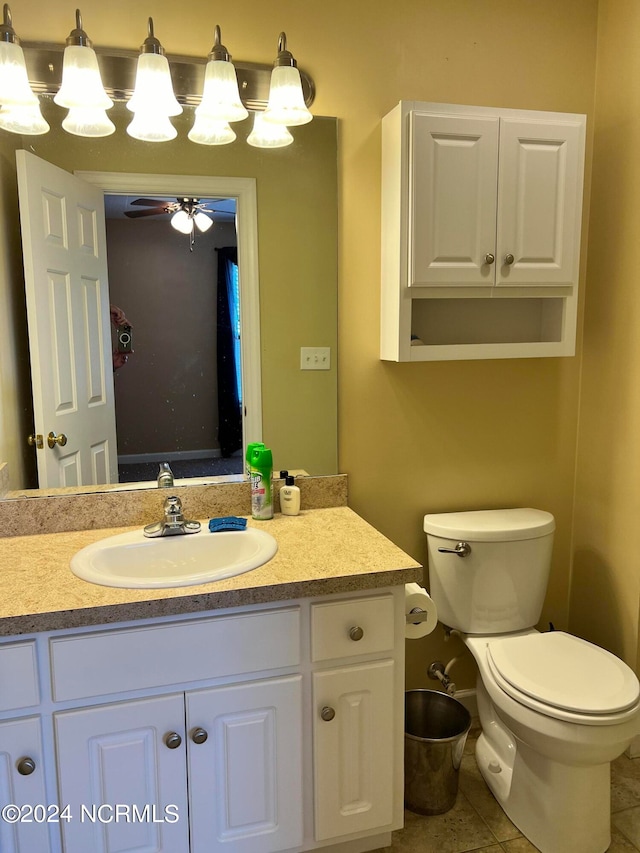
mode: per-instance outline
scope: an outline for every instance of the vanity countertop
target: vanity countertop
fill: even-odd
[[[276,516],[270,521],[248,521],[249,525],[265,529],[277,539],[278,551],[274,558],[263,566],[236,577],[196,586],[162,589],[123,589],[101,586],[86,582],[73,575],[69,567],[70,558],[83,547],[102,538],[135,529],[130,527],[0,538],[0,572],[2,577],[0,604],[0,635],[11,635],[202,611],[398,585],[422,580],[423,567],[346,506],[304,511],[294,517]]]

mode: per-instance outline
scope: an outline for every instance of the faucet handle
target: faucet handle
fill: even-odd
[[[168,496],[164,503],[164,510],[165,516],[182,516],[182,506],[180,498],[176,496]]]

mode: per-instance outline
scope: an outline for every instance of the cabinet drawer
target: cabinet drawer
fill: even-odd
[[[0,711],[31,707],[39,703],[39,693],[35,642],[31,641],[0,646]]]
[[[273,611],[251,613],[128,629],[107,631],[51,640],[51,657],[54,700],[60,701],[222,677],[297,665],[300,660],[299,608],[289,608]]]
[[[339,602],[329,602],[312,605],[312,660],[316,661],[386,651],[394,647],[394,609],[393,596],[389,594],[380,596],[350,599]]]

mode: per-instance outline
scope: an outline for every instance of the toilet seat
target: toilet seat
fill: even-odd
[[[556,719],[592,725],[605,725],[621,721],[637,714],[640,695],[640,686],[634,673],[624,662],[610,653],[586,641],[560,631],[494,638],[487,643],[486,652],[487,663],[496,682],[507,695],[524,705]]]

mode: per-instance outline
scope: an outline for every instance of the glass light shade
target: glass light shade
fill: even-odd
[[[193,220],[186,211],[181,209],[174,214],[171,219],[171,223],[172,227],[184,234],[191,234],[193,230]]]
[[[0,103],[4,106],[26,106],[37,105],[38,101],[29,84],[23,51],[18,43],[0,42]]]
[[[197,211],[194,216],[194,220],[196,225],[200,231],[204,233],[210,229],[213,225],[213,221],[211,218],[201,211]]]
[[[131,136],[142,141],[153,142],[160,142],[172,140],[177,136],[177,131],[171,123],[168,116],[162,114],[157,112],[152,112],[145,109],[139,109],[135,113],[133,118],[127,128],[127,133]]]
[[[62,80],[61,86],[58,92],[54,97],[54,102],[61,106],[69,108],[87,108],[97,110],[104,110],[113,106],[113,102],[104,89],[101,78],[96,55],[93,49],[86,46],[74,45],[69,45],[64,49]]]
[[[164,55],[151,53],[141,54],[138,58],[134,93],[127,103],[127,108],[134,112],[141,109],[166,116],[177,116],[183,111],[174,94],[168,60]]]
[[[62,126],[64,130],[74,135],[85,137],[102,137],[110,135],[115,132],[115,126],[107,116],[104,109],[74,108],[70,108],[66,117],[62,122]]]
[[[195,143],[207,145],[220,145],[232,143],[236,138],[236,134],[226,121],[215,120],[203,115],[198,115],[196,109],[196,116],[194,124],[188,134],[188,138]]]
[[[28,135],[41,135],[48,132],[50,127],[43,117],[41,113],[39,104],[36,99],[36,103],[32,105],[5,106],[0,109],[0,128],[10,132]]]
[[[253,128],[247,139],[247,143],[255,147],[262,148],[276,148],[285,147],[289,145],[295,140],[285,125],[276,124],[272,122],[265,121],[263,113],[257,111],[254,116],[254,121]]]
[[[303,95],[300,74],[296,67],[288,66],[279,66],[272,69],[268,104],[264,114],[264,120],[287,126],[296,126],[305,124],[311,121],[313,117],[306,106]]]
[[[240,100],[237,79],[234,66],[230,61],[218,60],[210,60],[206,67],[202,101],[196,109],[196,116],[203,115],[210,119],[226,122],[231,122],[243,120],[248,116],[248,112]]]

